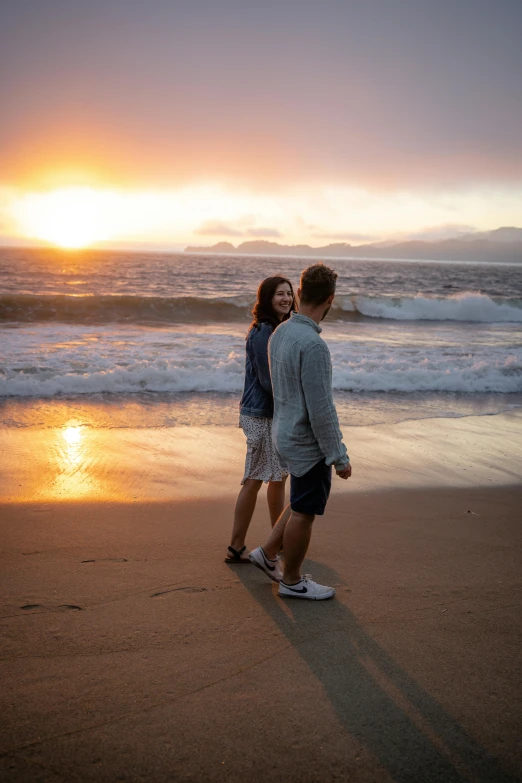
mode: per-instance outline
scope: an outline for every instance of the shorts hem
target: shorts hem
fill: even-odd
[[[326,509],[326,506],[321,509],[323,510],[313,510],[296,507],[300,504],[291,504],[291,510],[297,513],[313,516],[323,516]]]

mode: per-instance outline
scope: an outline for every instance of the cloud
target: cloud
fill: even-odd
[[[472,225],[462,224],[444,224],[442,225],[427,227],[418,231],[408,234],[405,238],[410,240],[439,241],[447,239],[456,238],[468,234],[475,233],[478,229]]]
[[[246,234],[249,236],[259,238],[279,238],[284,235],[279,230],[275,228],[263,227],[252,227],[247,230]]]
[[[207,236],[213,236],[269,238],[281,238],[283,235],[281,231],[274,227],[266,227],[246,226],[247,219],[243,218],[237,222],[243,227],[239,228],[220,221],[208,221],[202,224],[194,233],[198,235]]]
[[[237,229],[237,228],[230,226],[225,223],[217,221],[207,221],[194,231],[195,234],[207,236],[227,236],[240,237],[244,236],[244,232]]]
[[[319,239],[325,239],[337,241],[354,242],[369,242],[378,241],[381,237],[378,235],[366,233],[351,232],[333,233],[316,232],[312,235]]]

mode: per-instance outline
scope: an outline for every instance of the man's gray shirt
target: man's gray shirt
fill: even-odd
[[[269,340],[269,358],[274,400],[274,412],[272,433],[274,446],[282,465],[293,475],[298,477],[303,475],[324,458],[327,464],[339,469],[346,467],[349,462],[332,396],[332,367],[329,349],[320,335],[321,327],[314,321],[306,316],[293,312],[291,318],[279,325]]]

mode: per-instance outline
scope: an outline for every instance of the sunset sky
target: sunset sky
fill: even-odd
[[[73,247],[92,243],[170,247],[259,238],[318,246],[337,241],[357,243],[402,237],[440,237],[522,223],[522,2],[516,0],[206,0],[18,0],[1,4],[0,23],[0,242],[48,241]]]

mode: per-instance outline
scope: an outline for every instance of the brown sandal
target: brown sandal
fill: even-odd
[[[250,558],[243,558],[242,555],[246,549],[246,546],[243,546],[239,551],[228,545],[228,550],[231,554],[225,558],[225,563],[238,564],[251,564]]]

